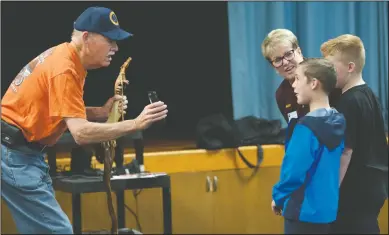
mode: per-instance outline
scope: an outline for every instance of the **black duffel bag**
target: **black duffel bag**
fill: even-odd
[[[269,120],[252,116],[248,116],[237,120],[229,120],[222,114],[215,114],[204,118],[199,121],[196,127],[196,144],[198,148],[210,150],[216,150],[224,148],[235,148],[243,162],[250,168],[258,168],[263,159],[263,152],[262,145],[267,144],[284,144],[285,137],[285,133],[284,129],[281,129],[281,124],[280,120]],[[258,148],[258,156],[256,166],[250,163],[238,148],[240,146],[247,146],[250,145],[256,145]]]

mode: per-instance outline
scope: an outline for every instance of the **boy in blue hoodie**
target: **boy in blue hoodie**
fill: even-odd
[[[272,209],[275,213],[284,217],[284,234],[321,233],[328,233],[332,222],[336,220],[338,206],[340,174],[340,161],[344,145],[345,117],[329,105],[328,95],[335,87],[337,81],[336,72],[333,64],[327,60],[314,58],[306,60],[300,63],[296,71],[296,76],[292,86],[297,97],[297,103],[309,105],[310,109],[308,114],[298,119],[291,117],[288,127],[285,149],[285,154],[281,168],[280,181],[273,187],[272,198]]]

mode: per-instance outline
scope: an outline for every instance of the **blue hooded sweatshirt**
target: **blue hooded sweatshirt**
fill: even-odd
[[[287,219],[313,223],[330,223],[336,220],[338,206],[340,169],[340,160],[344,147],[344,135],[346,124],[344,116],[333,108],[327,109],[323,108],[311,112],[298,120],[294,119],[288,123],[287,137],[285,143],[285,155],[282,163],[281,170],[280,180],[273,188],[272,196],[275,203],[278,208],[282,209],[282,215]]]

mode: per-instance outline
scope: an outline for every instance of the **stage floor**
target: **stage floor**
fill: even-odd
[[[150,152],[171,151],[180,150],[188,150],[197,149],[196,144],[194,140],[173,140],[175,139],[165,140],[162,139],[158,140],[154,139],[156,140],[150,139],[152,140],[144,140],[144,151],[145,153]],[[125,153],[133,153],[135,150],[132,148],[126,148]]]
[[[199,149],[196,147],[196,143],[194,140],[190,140],[158,139],[160,140],[154,139],[145,139],[143,140],[144,146],[144,153],[151,153],[162,152],[171,151],[190,150]],[[59,151],[58,153],[57,151],[57,158],[66,158],[70,157],[70,152],[66,151],[66,152]],[[135,153],[135,149],[131,146],[129,146],[124,148],[124,154],[130,154]]]

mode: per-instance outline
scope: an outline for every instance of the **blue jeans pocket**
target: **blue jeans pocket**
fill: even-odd
[[[8,149],[8,152],[6,158],[6,163],[8,170],[8,172],[13,180],[13,185],[21,189],[28,190],[34,190],[38,188],[44,181],[51,180],[48,174],[49,169],[47,164],[45,163],[43,155],[29,155],[21,153],[21,152]]]
[[[73,233],[71,224],[67,216],[62,210],[55,198],[55,193],[51,184],[52,182],[49,173],[49,168],[47,164],[44,160],[44,155],[40,154],[33,155],[24,153],[10,149],[2,145],[1,171],[2,175],[1,180],[3,184],[1,193],[2,197],[6,202],[12,214],[19,233],[24,234],[51,234],[55,233],[62,234],[71,234]]]

